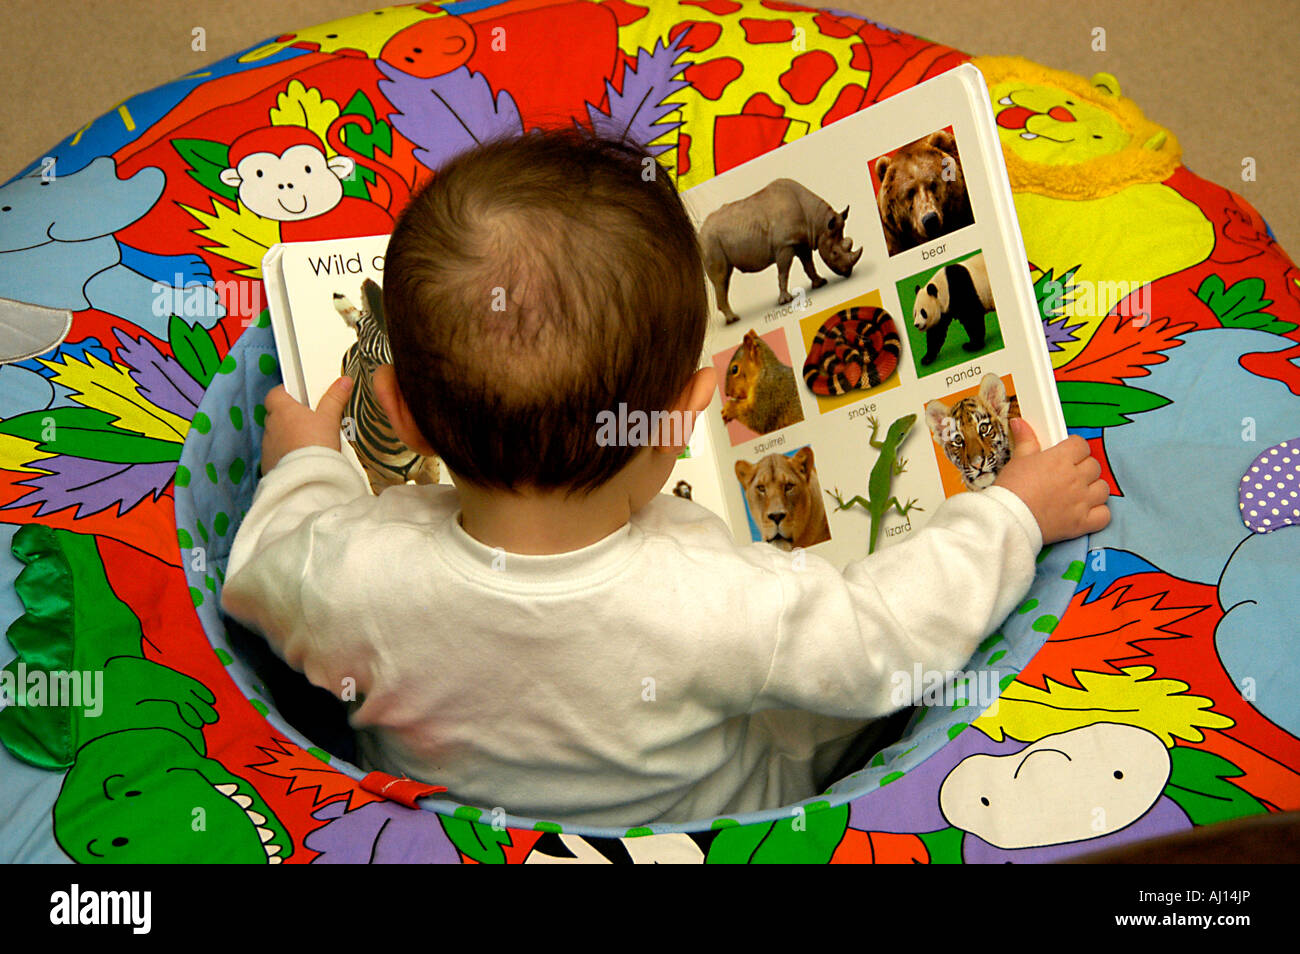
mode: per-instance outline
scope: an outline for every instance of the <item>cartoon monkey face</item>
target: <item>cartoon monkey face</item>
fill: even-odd
[[[234,169],[223,172],[222,181],[230,185],[238,185],[240,199],[249,210],[263,216],[281,221],[295,221],[319,216],[338,205],[343,197],[343,178],[350,176],[354,168],[353,160],[341,155],[328,160],[319,148],[306,144],[298,144],[286,149],[279,157],[267,151],[253,153],[243,158]]]

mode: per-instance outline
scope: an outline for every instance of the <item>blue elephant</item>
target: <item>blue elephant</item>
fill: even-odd
[[[93,308],[122,318],[160,337],[165,337],[170,314],[182,314],[211,328],[225,313],[205,267],[193,257],[151,257],[122,246],[112,234],[143,217],[161,197],[166,178],[160,169],[149,167],[124,180],[117,178],[115,160],[103,155],[73,174],[55,176],[39,170],[0,187],[0,298],[71,311]],[[171,267],[174,285],[133,268],[143,262],[152,264],[151,272]],[[12,350],[0,332],[0,362]]]

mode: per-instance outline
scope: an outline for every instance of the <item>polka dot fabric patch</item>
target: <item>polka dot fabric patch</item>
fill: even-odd
[[[1239,502],[1243,522],[1247,528],[1257,533],[1264,533],[1293,524],[1300,524],[1300,438],[1294,438],[1268,448],[1255,459],[1241,480],[1239,488]]]

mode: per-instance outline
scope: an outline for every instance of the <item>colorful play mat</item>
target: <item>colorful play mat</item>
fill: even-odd
[[[1300,273],[1247,202],[1184,168],[1174,134],[1147,121],[1110,75],[1079,78],[1017,59],[980,59],[855,16],[775,1],[469,0],[386,9],[283,35],[135,98],[67,138],[0,189],[0,298],[13,300],[0,328],[0,604],[6,704],[0,716],[0,859],[22,862],[391,862],[502,863],[570,861],[1031,862],[1055,860],[1234,818],[1300,808],[1300,497]],[[816,798],[780,811],[629,830],[581,829],[448,801],[414,782],[367,776],[355,767],[341,714],[218,612],[227,553],[256,481],[265,392],[279,381],[259,265],[274,242],[383,232],[420,182],[474,141],[560,123],[631,135],[651,148],[682,190],[968,60],[986,73],[1068,427],[1088,440],[1113,493],[1107,530],[1044,552],[1032,593],[957,676],[919,707],[903,739]],[[357,161],[335,204],[313,215],[278,213],[227,173],[243,155],[298,144]]]

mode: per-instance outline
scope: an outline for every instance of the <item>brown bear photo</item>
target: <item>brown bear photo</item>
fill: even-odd
[[[935,132],[876,159],[872,168],[877,200],[888,251],[891,256],[970,225],[974,221],[954,135],[949,127]]]

